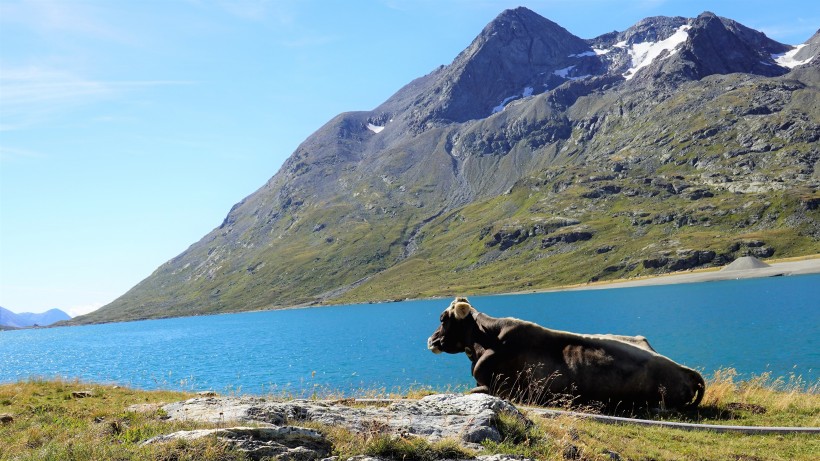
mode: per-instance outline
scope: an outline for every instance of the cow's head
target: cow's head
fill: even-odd
[[[453,353],[459,353],[464,352],[467,345],[467,334],[475,325],[475,320],[471,314],[473,309],[466,298],[462,297],[457,297],[441,315],[440,320],[441,324],[437,330],[428,338],[428,349],[437,354],[442,352]]]

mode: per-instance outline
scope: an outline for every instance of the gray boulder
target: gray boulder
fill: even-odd
[[[330,453],[331,445],[321,433],[310,429],[288,426],[282,427],[236,427],[216,429],[181,431],[155,437],[144,442],[144,445],[167,442],[174,440],[194,440],[206,437],[215,437],[226,443],[233,445],[247,454],[249,458],[256,460],[264,458],[274,457],[279,460],[286,461],[316,460],[324,458]]]
[[[406,400],[396,401],[385,406],[353,404],[353,401],[316,401],[304,400],[280,401],[249,397],[196,398],[166,405],[162,408],[171,420],[190,420],[217,423],[233,421],[242,422],[253,422],[281,426],[297,424],[301,421],[312,421],[334,426],[342,426],[354,432],[363,433],[377,427],[384,433],[399,436],[420,436],[432,442],[449,438],[458,440],[468,446],[487,440],[500,441],[501,437],[495,423],[500,413],[508,413],[525,420],[527,419],[511,404],[495,397],[483,394],[460,395],[456,394],[436,394],[417,400]]]
[[[468,461],[533,461],[531,459],[522,457],[520,456],[504,454],[496,454],[494,455],[482,455]],[[358,456],[347,459],[347,461],[394,461],[394,460],[376,457],[362,456]],[[330,458],[321,461],[339,461],[337,458]],[[440,460],[443,461],[466,461],[468,460]]]

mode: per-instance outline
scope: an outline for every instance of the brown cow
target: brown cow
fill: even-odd
[[[626,337],[611,335],[583,335],[548,329],[533,323],[513,318],[494,318],[475,310],[465,298],[456,298],[440,316],[441,325],[428,340],[428,348],[435,353],[466,353],[472,364],[471,369],[478,385],[470,392],[480,392],[527,403],[545,404],[569,397],[576,403],[601,403],[612,410],[642,407],[667,409],[697,407],[703,396],[705,384],[700,374],[655,352],[643,337]]]

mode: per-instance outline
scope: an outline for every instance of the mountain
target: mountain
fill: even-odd
[[[54,309],[41,313],[23,313],[17,314],[0,306],[0,328],[4,327],[17,328],[22,328],[34,326],[47,326],[57,322],[72,319],[69,315],[58,309]]]
[[[332,303],[388,300],[461,293],[516,291],[724,264],[742,256],[792,256],[820,253],[820,172],[819,60],[817,35],[800,47],[781,44],[739,23],[707,12],[695,18],[650,17],[626,30],[584,40],[524,7],[502,12],[451,63],[409,83],[374,110],[339,114],[305,140],[267,183],[233,207],[219,226],[109,305],[69,323],[104,322]]]

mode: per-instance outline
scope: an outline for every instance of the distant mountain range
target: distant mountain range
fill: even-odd
[[[34,326],[47,326],[57,322],[72,319],[68,314],[58,309],[54,309],[41,313],[23,313],[17,314],[0,306],[0,329],[7,328],[22,328]]]
[[[800,46],[785,45],[735,21],[706,12],[695,18],[655,17],[645,19],[626,30],[584,40],[524,7],[501,12],[453,62],[411,82],[372,111],[341,113],[306,139],[268,182],[233,207],[219,226],[109,305],[69,323],[91,323],[309,305],[526,290],[725,264],[740,256],[781,257],[820,253],[820,80],[820,32]]]

